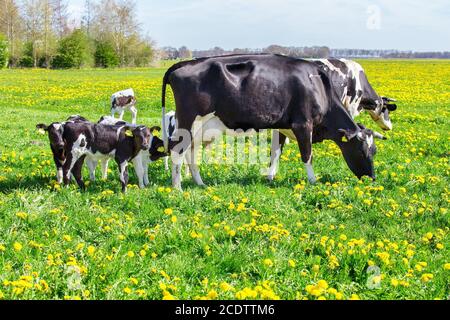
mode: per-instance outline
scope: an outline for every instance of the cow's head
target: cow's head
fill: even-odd
[[[386,138],[380,134],[366,128],[362,125],[358,123],[358,129],[355,131],[350,131],[342,129],[338,131],[342,134],[342,140],[338,144],[349,167],[354,174],[360,179],[365,176],[367,176],[375,180],[374,157],[377,151],[375,139],[379,139],[386,140]]]
[[[61,161],[65,161],[65,142],[63,137],[64,133],[64,125],[61,123],[52,123],[51,125],[39,124],[36,126],[37,130],[42,130],[48,133],[48,135],[50,142],[51,148],[55,156]]]
[[[392,130],[393,126],[390,117],[390,112],[393,112],[397,110],[397,106],[394,102],[397,100],[385,97],[381,97],[381,101],[379,100],[375,101],[377,102],[375,108],[368,110],[372,118],[383,130],[388,131]]]
[[[149,150],[151,142],[153,136],[150,129],[145,126],[126,126],[125,128],[124,126],[125,134],[128,136],[133,139],[134,143],[135,150],[139,151],[144,150]]]

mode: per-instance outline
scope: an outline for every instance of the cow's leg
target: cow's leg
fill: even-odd
[[[138,178],[139,184],[139,188],[143,189],[144,187],[145,189],[144,180],[144,174],[143,159],[143,155],[141,151],[132,161],[134,166],[134,167],[136,175]]]
[[[303,163],[304,163],[307,172],[309,183],[314,184],[317,182],[312,165],[313,156],[312,153],[312,142],[313,128],[311,123],[307,122],[306,124],[300,125],[293,125],[293,131],[297,139]]]
[[[198,186],[205,187],[205,183],[204,183],[200,174],[200,169],[197,163],[197,159],[198,149],[197,144],[193,143],[192,144],[190,149],[186,154],[186,161],[189,166],[192,175],[192,179],[194,179],[194,181]]]
[[[108,178],[108,171],[109,159],[103,159],[101,160],[102,174],[102,178],[103,180],[107,180]]]
[[[119,111],[119,120],[122,121],[124,117],[125,111],[126,110],[122,109]]]
[[[134,126],[137,122],[137,115],[138,111],[136,107],[134,105],[130,107],[130,111],[132,114],[132,123]]]
[[[287,138],[286,136],[277,130],[273,130],[272,136],[271,159],[271,165],[269,169],[268,175],[268,179],[269,181],[273,181],[274,180],[279,168],[279,162],[283,149],[284,146],[286,142]]]
[[[169,158],[171,157],[165,157],[165,161],[164,159],[165,163],[165,170],[168,171],[169,169]]]
[[[73,175],[79,187],[82,191],[85,191],[85,184],[82,178],[82,168],[85,160],[85,156],[82,156],[75,164],[73,167],[72,172]]]
[[[128,183],[129,179],[128,172],[128,161],[124,160],[116,159],[119,169],[119,177],[121,184],[122,188],[122,192],[125,193],[127,190]]]
[[[96,170],[98,163],[97,161],[90,159],[86,159],[86,163],[89,170],[90,177],[90,181],[94,182],[96,179]]]

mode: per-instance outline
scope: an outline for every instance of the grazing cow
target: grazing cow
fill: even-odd
[[[199,185],[204,185],[198,167],[195,162],[197,146],[207,139],[214,139],[210,132],[234,134],[246,134],[265,129],[280,129],[283,134],[294,137],[298,142],[303,162],[307,170],[310,182],[316,182],[312,165],[312,144],[328,139],[332,140],[339,146],[350,169],[359,178],[366,176],[375,179],[373,160],[376,150],[373,132],[357,125],[345,109],[332,87],[329,75],[313,62],[276,55],[262,55],[236,55],[210,58],[181,62],[171,67],[164,76],[162,98],[163,113],[165,113],[165,96],[168,83],[172,87],[177,107],[176,113],[178,125],[174,135],[179,142],[170,149],[173,160],[172,176],[174,188],[181,189],[181,167],[185,155],[191,159],[189,165],[195,182]],[[165,149],[169,148],[169,140],[163,130]]]
[[[132,113],[132,124],[136,125],[137,117],[137,112],[136,105],[137,101],[133,89],[128,89],[113,94],[111,98],[111,109],[112,117],[114,117],[116,113],[119,113],[119,119],[123,121],[124,114],[127,109]]]
[[[56,122],[49,125],[39,124],[35,127],[39,130],[47,132],[49,139],[54,161],[56,167],[57,173],[57,182],[62,185],[63,181],[63,167],[66,160],[66,156],[65,147],[66,143],[63,137],[64,132],[64,128],[67,123],[90,123],[87,119],[78,115],[76,115],[68,118],[66,122]],[[98,162],[88,157],[86,160],[87,164],[90,174],[90,180],[93,181],[95,180],[95,173]],[[107,180],[107,171],[108,165],[107,161],[102,161],[102,173],[103,179]]]
[[[397,110],[397,105],[393,103],[395,100],[390,98],[379,96],[370,84],[366,74],[362,66],[354,61],[343,59],[322,59],[318,60],[311,60],[329,75],[334,89],[340,98],[345,108],[350,114],[354,118],[358,116],[364,110],[368,112],[372,118],[382,129],[387,131],[392,130],[392,124],[389,113]]]
[[[319,59],[321,60],[310,60],[317,65],[325,72],[329,75],[333,88],[342,102],[345,109],[348,111],[352,118],[358,117],[363,111],[367,111],[375,122],[384,130],[392,130],[393,126],[390,117],[390,112],[397,111],[397,105],[393,103],[396,100],[390,98],[379,96],[370,84],[366,74],[361,65],[353,61],[344,59]],[[268,180],[274,180],[278,170],[281,153],[284,145],[287,140],[285,136],[281,133],[273,131],[272,148],[273,154],[268,176]]]

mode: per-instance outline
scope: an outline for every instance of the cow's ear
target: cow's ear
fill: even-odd
[[[161,133],[161,127],[157,126],[153,126],[155,127],[150,128],[150,131],[152,134],[157,136],[159,133],[160,131]]]
[[[359,133],[355,131],[355,132],[345,129],[339,129],[338,131],[342,134],[343,134],[342,140],[343,142],[347,142],[355,138],[358,134]]]
[[[36,129],[41,132],[42,131],[47,132],[49,128],[47,125],[43,124],[38,124],[37,126],[36,124]]]
[[[397,105],[395,104],[387,104],[386,106],[389,111],[392,112],[396,111],[397,109]]]

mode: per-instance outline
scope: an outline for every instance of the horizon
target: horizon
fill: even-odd
[[[450,30],[450,6],[446,0],[438,0],[431,3],[426,3],[419,0],[373,0],[352,1],[346,0],[331,1],[327,0],[317,0],[313,3],[303,0],[280,0],[275,4],[270,0],[186,0],[156,0],[148,1],[136,0],[138,18],[143,32],[152,38],[159,47],[177,47],[186,46],[192,50],[203,50],[219,47],[229,50],[239,48],[262,49],[274,44],[288,47],[325,46],[334,49],[387,50],[426,52],[435,52],[450,51],[448,30]],[[78,24],[82,15],[85,0],[68,0],[68,10]]]

